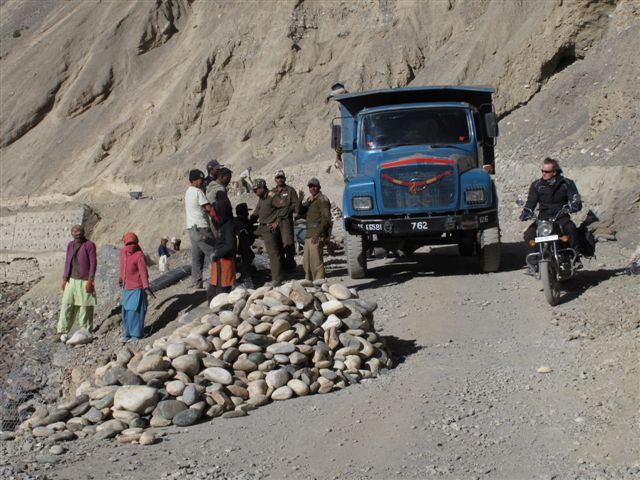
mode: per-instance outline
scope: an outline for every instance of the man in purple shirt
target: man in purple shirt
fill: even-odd
[[[74,225],[71,229],[72,241],[68,243],[62,282],[63,295],[59,319],[57,325],[57,336],[62,342],[66,342],[68,335],[77,317],[82,328],[90,333],[93,325],[93,315],[96,302],[95,290],[93,284],[95,276],[97,260],[95,244],[86,238],[84,228],[80,225]]]

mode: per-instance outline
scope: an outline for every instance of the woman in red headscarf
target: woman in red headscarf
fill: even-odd
[[[125,342],[142,338],[144,323],[148,302],[146,291],[149,289],[148,272],[144,254],[140,247],[137,235],[132,232],[127,232],[123,237],[124,246],[120,251],[120,266],[119,283],[123,289],[122,296],[122,313],[124,332],[121,341]]]

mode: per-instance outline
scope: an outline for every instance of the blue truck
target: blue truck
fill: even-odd
[[[431,86],[389,89],[340,94],[333,97],[339,104],[340,115],[332,121],[331,147],[342,154],[345,184],[343,196],[343,214],[348,272],[353,279],[367,277],[367,260],[374,251],[382,250],[406,257],[424,245],[457,245],[462,256],[479,256],[482,272],[498,271],[500,264],[500,233],[496,189],[491,176],[495,171],[495,145],[498,134],[498,121],[492,103],[493,88],[450,86]]]

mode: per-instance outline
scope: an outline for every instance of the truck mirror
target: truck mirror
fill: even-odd
[[[485,130],[487,137],[492,138],[496,138],[499,136],[498,121],[495,112],[484,113],[484,118]]]
[[[337,150],[341,145],[342,140],[341,139],[341,126],[339,125],[332,125],[331,142],[331,147],[333,150]]]

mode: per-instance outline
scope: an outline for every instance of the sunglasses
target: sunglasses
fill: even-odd
[[[541,169],[541,172],[544,173],[553,173],[556,171],[554,170],[547,170]]]

